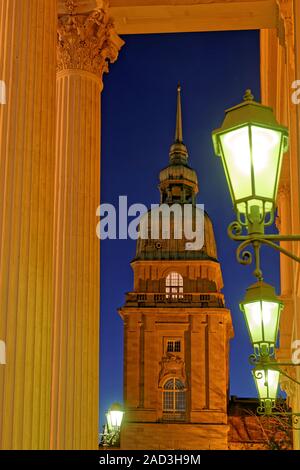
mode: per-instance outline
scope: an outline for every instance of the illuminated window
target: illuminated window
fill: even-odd
[[[181,350],[181,344],[179,340],[169,340],[167,343],[167,352],[180,352]]]
[[[167,413],[181,413],[185,412],[186,408],[186,397],[183,383],[179,379],[173,378],[167,381],[164,386],[163,393],[163,411]]]
[[[176,272],[172,272],[167,276],[166,281],[166,297],[172,299],[183,298],[183,277],[178,273]]]

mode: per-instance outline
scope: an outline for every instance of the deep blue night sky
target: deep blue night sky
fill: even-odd
[[[231,342],[230,394],[242,397],[256,395],[248,363],[248,355],[252,352],[243,318],[238,306],[247,286],[253,282],[252,267],[245,267],[237,263],[235,257],[235,244],[227,237],[226,230],[229,223],[235,219],[220,159],[214,156],[211,139],[211,131],[220,125],[224,116],[224,110],[240,102],[246,88],[251,88],[256,100],[260,100],[259,47],[259,33],[255,31],[226,32],[124,36],[126,43],[117,62],[110,67],[110,72],[105,78],[102,106],[104,118],[102,124],[102,203],[108,202],[118,206],[118,195],[127,195],[129,204],[138,202],[148,205],[159,202],[159,193],[157,188],[159,171],[168,164],[168,152],[174,136],[177,82],[182,84],[183,129],[184,140],[189,152],[189,164],[197,171],[199,182],[198,203],[203,203],[214,224],[219,259],[222,267],[226,305],[231,309],[236,337]],[[102,421],[104,410],[115,401],[122,401],[123,359],[123,337],[122,322],[116,310],[124,303],[125,292],[133,289],[133,279],[130,263],[135,253],[135,242],[130,240],[107,240],[101,242],[101,383],[100,400]],[[263,249],[262,263],[265,280],[279,288],[279,260],[276,253]]]

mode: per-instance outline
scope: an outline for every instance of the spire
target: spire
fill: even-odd
[[[183,141],[182,128],[182,119],[181,100],[181,88],[180,84],[178,84],[177,91],[177,106],[176,125],[175,138],[175,142],[179,142],[182,143]]]
[[[187,162],[188,154],[186,146],[183,143],[182,120],[181,97],[181,87],[178,83],[177,90],[177,106],[176,121],[175,140],[173,144],[170,149],[170,164],[186,164]]]

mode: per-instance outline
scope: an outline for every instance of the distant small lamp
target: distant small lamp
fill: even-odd
[[[121,427],[124,415],[124,411],[122,407],[119,403],[114,403],[109,409],[106,413],[106,417],[107,423],[103,427],[103,431],[100,435],[100,447],[120,447],[120,435]]]
[[[271,108],[254,101],[251,90],[247,90],[244,96],[244,101],[236,106],[225,111],[225,118],[221,127],[212,133],[215,154],[221,157],[235,211],[239,220],[242,213],[245,217],[244,225],[246,226],[252,214],[264,221],[266,214],[271,213],[271,218],[273,218],[283,154],[288,149],[288,132],[287,128],[278,124]]]
[[[272,414],[272,409],[275,408],[279,382],[280,371],[270,367],[266,366],[267,367],[259,367],[255,368],[252,372],[257,389],[261,405],[261,412],[268,414]]]
[[[262,281],[258,281],[247,289],[244,300],[240,304],[240,308],[244,315],[251,341],[256,355],[266,357],[274,354],[274,351],[277,339],[280,316],[283,304],[276,295],[274,287]]]

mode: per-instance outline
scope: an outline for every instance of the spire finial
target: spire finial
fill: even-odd
[[[176,122],[175,141],[172,145],[170,149],[170,160],[171,164],[186,164],[187,162],[188,154],[186,146],[183,144],[182,121],[181,98],[181,87],[178,83],[177,90],[177,107]]]
[[[181,87],[180,83],[178,83],[177,90],[177,106],[176,125],[175,138],[175,142],[178,142],[182,143],[183,141],[182,128],[182,120],[181,101]]]

